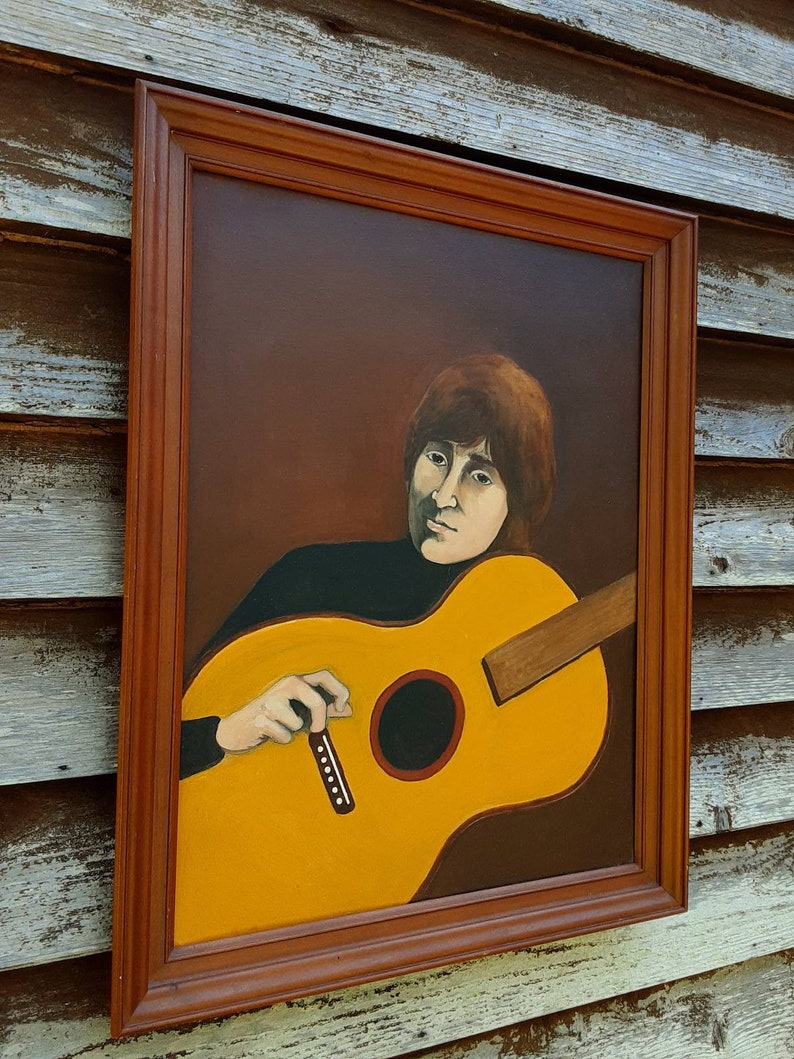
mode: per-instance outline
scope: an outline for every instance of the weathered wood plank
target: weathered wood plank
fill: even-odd
[[[117,726],[119,679],[120,610],[116,607],[83,609],[0,610],[0,784],[26,783],[60,778],[111,773],[116,769]]]
[[[780,953],[598,1004],[526,1022],[498,1032],[418,1054],[415,1059],[525,1059],[538,1055],[548,1059],[635,1059],[638,1055],[646,1059],[710,1059],[722,1050],[733,1059],[782,1059],[791,1055],[791,1042],[794,1038],[794,964],[791,953]]]
[[[649,1059],[711,1059],[718,1047],[734,1059],[785,1059],[794,1023],[794,1003],[790,1003],[794,972],[793,953],[770,955],[662,986],[580,1008],[574,1017],[570,1012],[545,1016],[495,1033],[416,1053],[414,1059],[509,1059],[541,1055],[549,1059],[636,1059],[637,1054]],[[107,1038],[107,1000],[110,966],[105,956],[94,956],[58,965],[5,973],[0,979],[0,1040],[5,1039],[7,1059],[67,1059],[76,1055],[118,1054],[120,1059],[165,1059],[179,1053],[166,1051],[176,1034],[151,1035],[143,1039],[112,1044]],[[237,1019],[203,1026],[188,1032],[186,1044],[191,1054],[206,1059],[216,1047],[231,1059],[253,1059],[271,1054],[266,1040],[247,1035]],[[321,1043],[307,1037],[306,1050],[288,1049],[286,1055],[307,1056]],[[364,1048],[355,1054],[362,1059],[371,1054]]]
[[[734,830],[743,830],[785,820],[794,820],[794,704],[735,710],[698,712],[692,718],[692,747],[690,793],[690,834],[694,837]]]
[[[89,1020],[107,1018],[110,993],[110,953],[105,953],[45,965],[0,972],[0,1050],[5,1058],[22,1053],[15,1050],[25,1047],[25,1059],[64,1059],[73,1028],[80,1037],[85,1031],[81,1024]]]
[[[133,7],[121,0],[7,0],[0,11],[0,39],[19,45],[296,107],[397,132],[426,137],[529,162],[662,191],[779,216],[794,216],[788,147],[791,126],[784,115],[729,99],[691,91],[687,86],[579,54],[423,8],[383,3],[375,6],[353,0],[329,0],[318,14],[284,3],[257,7],[255,19],[246,0],[206,0],[200,8],[187,0],[175,0],[165,9],[155,0],[139,0]]]
[[[118,609],[102,608],[83,610],[56,608],[12,609],[0,610],[0,719],[0,784],[27,783],[57,778],[108,774],[115,769],[118,702],[119,644]],[[692,674],[692,708],[696,710],[794,700],[794,597],[787,593],[752,595],[744,593],[738,596],[696,596]]]
[[[40,962],[106,949],[110,930],[113,841],[114,783],[108,779],[85,781],[66,781],[4,788],[0,793],[3,808],[0,819],[0,905],[3,909],[3,930],[0,939],[0,967]]]
[[[0,238],[0,413],[122,419],[126,414],[127,362],[129,314],[129,264],[112,254]]]
[[[131,158],[132,100],[131,93],[14,63],[0,64],[0,126],[4,131],[0,147],[0,218],[7,221],[30,223],[84,232],[129,236],[129,195]]]
[[[641,64],[650,58],[663,60],[694,74],[704,74],[788,99],[794,97],[794,89],[791,26],[782,6],[758,0],[743,3],[740,10],[715,9],[706,3],[682,3],[677,0],[635,0],[630,4],[617,0],[476,0],[444,0],[443,6],[478,13],[481,17],[504,18],[511,15],[519,18],[515,26],[531,32],[539,26],[569,31],[564,38],[575,47],[587,48],[587,36],[595,38],[591,46],[617,45],[635,52],[634,61]]]
[[[791,235],[782,232],[764,231],[742,224],[733,224],[702,219],[699,230],[698,324],[702,327],[794,339],[794,318],[790,309],[794,298],[794,258]],[[748,191],[748,202],[752,203],[752,193]]]
[[[754,343],[717,341],[702,338],[698,345],[698,391],[695,424],[695,452],[698,456],[776,459],[794,459],[794,354],[790,349],[758,345]]]
[[[34,113],[33,128],[14,142],[12,155],[0,169],[0,217],[69,230],[116,235],[128,235],[132,122],[129,97],[117,90],[75,81],[63,75],[36,70],[17,63],[0,63],[0,123],[12,127]],[[789,236],[743,225],[704,221],[701,226],[699,322],[704,327],[794,339],[794,327],[790,307],[794,292],[794,264]],[[47,337],[42,334],[43,324],[15,320],[13,310],[3,326],[12,332],[4,344],[14,348],[20,339],[14,329],[27,333],[32,328],[39,352]],[[81,180],[76,181],[62,159],[76,156],[79,147]],[[110,212],[103,189],[108,168],[113,172],[114,188]],[[96,323],[87,318],[84,342],[89,341]],[[64,375],[60,366],[47,365],[46,374]],[[90,367],[93,373],[104,370],[93,359]],[[75,297],[93,297],[90,289],[81,294],[74,290]],[[32,100],[34,105],[20,106],[19,99]],[[84,356],[87,350],[79,347],[72,351]],[[114,305],[120,295],[117,288],[112,295]],[[53,115],[45,122],[39,118],[41,114]],[[20,355],[31,355],[23,345]],[[78,132],[68,133],[73,122]],[[110,403],[117,409],[118,396]],[[86,387],[80,379],[73,385]]]
[[[794,701],[794,593],[696,594],[694,604],[691,697],[693,711],[763,703]]]
[[[790,585],[794,579],[794,523],[792,519],[792,502],[794,498],[794,474],[791,469],[741,469],[700,466],[696,475],[695,508],[693,531],[693,584],[698,587],[754,587],[766,585]]]
[[[113,1052],[129,1059],[162,1059],[173,1054],[277,1057],[322,1054],[329,1059],[353,1055],[381,1059],[473,1035],[684,977],[702,974],[733,963],[776,953],[794,944],[794,876],[790,869],[794,838],[786,829],[757,833],[743,841],[704,840],[692,852],[690,910],[686,914],[410,976],[237,1016],[188,1030],[150,1034],[113,1047]],[[26,1056],[34,1033],[40,1059],[104,1053],[109,1049],[107,1019],[100,1013],[85,1016],[80,1006],[58,1014],[50,1004],[44,1019],[9,1027],[6,1045],[14,1056]]]
[[[0,428],[0,551],[5,559],[0,568],[0,599],[117,596],[121,594],[124,514],[124,437],[84,435],[67,431],[32,431],[6,427]]]

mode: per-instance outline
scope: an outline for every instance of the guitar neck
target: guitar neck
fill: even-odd
[[[482,663],[497,704],[501,705],[575,660],[636,620],[636,571],[577,602],[492,650],[483,658]]]

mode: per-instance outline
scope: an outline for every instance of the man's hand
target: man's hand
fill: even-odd
[[[328,719],[351,716],[352,712],[349,702],[349,690],[332,674],[326,670],[302,675],[291,675],[282,678],[240,709],[220,721],[216,735],[219,746],[227,753],[241,753],[252,750],[267,740],[286,745],[303,726],[303,721],[290,703],[301,703],[310,713],[310,730],[318,733],[326,727]],[[317,688],[322,688],[324,695]]]

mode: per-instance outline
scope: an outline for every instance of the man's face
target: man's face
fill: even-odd
[[[508,511],[507,491],[498,471],[490,459],[487,439],[472,447],[449,441],[432,441],[427,444],[417,460],[409,486],[409,530],[414,545],[427,560],[440,564],[450,564],[470,560],[480,555],[493,543],[505,520]]]

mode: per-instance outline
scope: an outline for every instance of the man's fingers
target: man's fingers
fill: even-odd
[[[276,700],[270,704],[267,715],[273,720],[279,723],[293,733],[297,733],[303,726],[303,718],[293,709],[288,700]],[[297,696],[290,701],[297,702]]]
[[[329,705],[329,713],[332,709],[337,716],[349,715],[349,689],[328,670],[323,670],[305,675],[305,679],[312,685],[322,687],[327,693],[333,697],[333,703]]]
[[[253,749],[268,740],[281,745],[289,744],[295,734],[303,728],[307,721],[312,732],[321,732],[326,726],[328,718],[347,717],[352,713],[348,700],[348,690],[330,671],[322,670],[305,676],[295,675],[286,676],[244,706],[219,722],[216,737],[219,746],[225,753],[242,753]]]
[[[310,730],[314,732],[321,732],[326,726],[326,702],[317,689],[302,676],[295,676],[288,681],[283,690],[289,699],[302,703],[309,711],[311,715]]]
[[[326,712],[327,718],[338,718],[352,716],[352,709],[349,703],[349,689],[328,670],[323,670],[305,675],[305,679],[314,686],[322,689],[326,694]],[[332,696],[331,702],[327,702],[328,696]]]
[[[263,737],[279,744],[287,744],[291,742],[293,735],[293,731],[288,727],[271,717],[261,713],[255,722],[256,728],[261,732]]]

